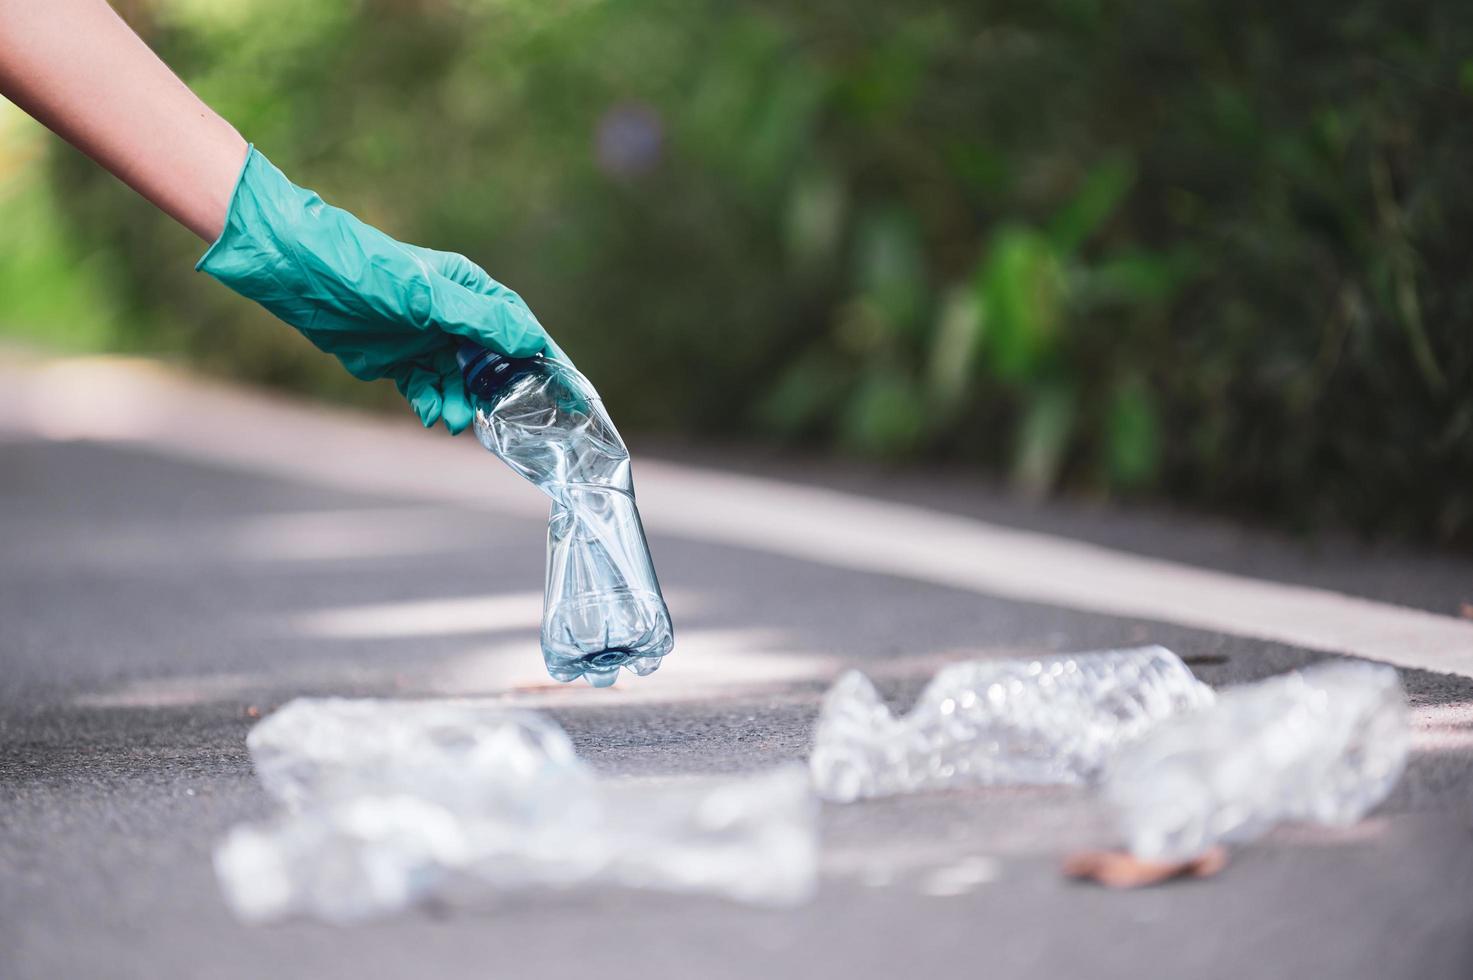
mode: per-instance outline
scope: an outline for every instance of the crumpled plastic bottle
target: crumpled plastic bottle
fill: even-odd
[[[818,860],[817,803],[802,767],[789,766],[742,777],[653,781],[600,780],[578,759],[566,734],[546,717],[485,702],[310,699],[295,700],[253,727],[247,742],[262,784],[286,809],[275,821],[234,826],[215,850],[215,869],[227,901],[242,919],[259,923],[302,914],[337,922],[354,922],[396,912],[426,900],[475,904],[510,890],[606,885],[713,894],[760,905],[789,906],[810,898],[816,888]]]
[[[1163,724],[1113,759],[1104,782],[1105,797],[1114,807],[1131,852],[1151,860],[1182,861],[1199,855],[1214,844],[1250,841],[1282,820],[1305,820],[1334,825],[1354,824],[1391,792],[1405,767],[1410,739],[1406,699],[1395,668],[1357,661],[1332,661],[1256,683],[1224,689],[1211,709]]]
[[[849,671],[837,681],[824,698],[809,764],[816,789],[828,800],[845,801],[953,786],[988,783],[1065,784],[1086,781],[1097,775],[1109,755],[1164,719],[1211,704],[1213,695],[1170,650],[1156,647],[1021,659],[973,661],[951,665],[937,673],[906,716],[894,717],[863,673]]]
[[[586,793],[594,777],[558,724],[537,713],[473,699],[408,701],[338,698],[298,698],[283,706],[252,728],[246,739],[255,772],[269,794],[291,810],[372,794],[414,796],[433,799],[453,808],[500,813],[509,821],[539,821],[566,810],[569,801]],[[535,811],[521,809],[529,803],[545,808]]]
[[[541,646],[550,676],[562,682],[583,677],[596,687],[614,683],[622,666],[640,676],[653,672],[673,646],[673,627],[658,582],[636,505],[628,451],[590,382],[568,364],[541,356],[523,359],[507,358],[471,343],[458,351],[464,379],[476,405],[475,433],[482,444],[551,498]]]

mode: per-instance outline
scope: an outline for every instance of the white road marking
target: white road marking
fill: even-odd
[[[1044,534],[1016,530],[912,506],[654,461],[636,464],[642,511],[652,532],[771,553],[852,570],[897,576],[990,595],[1124,617],[1140,618],[1473,678],[1473,622],[1315,588],[1281,584],[1144,557]],[[46,438],[84,438],[141,443],[147,449],[343,489],[400,495],[527,515],[545,514],[545,504],[501,467],[489,466],[467,439],[453,443],[402,425],[207,385],[151,364],[107,359],[83,359],[32,366],[0,366],[0,380],[11,394],[0,406],[0,431]]]
[[[841,567],[914,579],[985,594],[1118,616],[1136,617],[1333,653],[1350,654],[1400,666],[1473,676],[1473,621],[1309,587],[1270,582],[1136,555],[1045,534],[1015,530],[967,518],[831,491],[654,463],[639,469],[642,509],[652,530],[770,552]]]

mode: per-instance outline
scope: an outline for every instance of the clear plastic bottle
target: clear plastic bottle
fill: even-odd
[[[660,590],[635,501],[629,453],[590,382],[568,364],[548,358],[511,359],[469,343],[458,352],[462,371],[476,408],[475,433],[482,444],[551,498],[541,644],[549,674],[561,682],[583,677],[596,686],[612,685],[622,666],[641,676],[653,672],[673,646],[673,627]]]
[[[1396,669],[1384,665],[1352,661],[1333,661],[1220,692],[1214,708],[1159,726],[1112,761],[1103,786],[1133,854],[1151,860],[1189,860],[1216,843],[1247,842],[1283,820],[1306,820],[1334,825],[1353,824],[1383,800],[1395,786],[1406,764],[1410,735],[1406,700]]]
[[[1166,718],[1212,704],[1213,694],[1171,650],[1155,647],[1023,659],[971,661],[948,666],[936,674],[907,716],[894,717],[865,676],[852,670],[839,679],[824,698],[809,764],[816,788],[823,797],[842,802],[923,790],[985,783],[1068,784],[1094,779],[1110,754]]]
[[[519,889],[617,886],[722,895],[740,901],[781,907],[811,898],[818,882],[818,808],[805,772],[796,765],[735,777],[600,780],[577,755],[567,734],[546,716],[477,700],[306,699],[291,702],[255,726],[246,741],[263,788],[284,807],[268,822],[236,825],[216,848],[214,864],[227,901],[247,921],[268,921],[300,913],[338,922],[362,921],[427,900],[475,904]]]

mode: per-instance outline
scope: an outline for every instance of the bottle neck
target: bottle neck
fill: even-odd
[[[470,341],[462,342],[457,352],[457,359],[468,394],[473,398],[488,401],[493,400],[514,381],[527,373],[540,370],[546,358],[540,353],[528,358],[511,358]]]

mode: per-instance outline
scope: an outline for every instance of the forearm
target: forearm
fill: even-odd
[[[233,127],[197,98],[103,0],[0,0],[0,92],[31,114],[206,241],[214,241],[224,224],[232,188],[246,155],[246,143]]]

